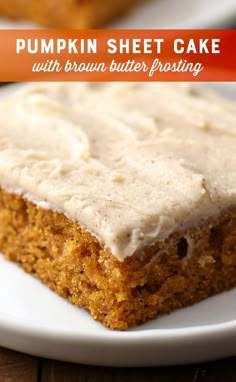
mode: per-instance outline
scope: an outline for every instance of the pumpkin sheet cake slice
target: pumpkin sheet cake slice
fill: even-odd
[[[0,249],[8,259],[13,261],[72,303],[87,310],[93,317],[108,328],[124,330],[164,313],[193,304],[207,297],[236,286],[236,105],[212,93],[187,84],[147,83],[108,84],[44,83],[29,85],[2,101],[0,108]]]

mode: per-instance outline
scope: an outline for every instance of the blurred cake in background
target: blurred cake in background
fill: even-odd
[[[29,1],[21,0],[0,0],[0,16],[16,19],[30,20],[39,24],[51,27],[77,29],[96,28],[117,17],[124,13],[134,6],[140,0],[63,0],[59,1],[55,0],[33,0]]]

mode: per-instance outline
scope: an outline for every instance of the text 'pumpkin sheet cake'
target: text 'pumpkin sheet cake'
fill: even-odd
[[[43,84],[27,86],[2,102],[0,109],[0,249],[6,256],[71,302],[88,310],[94,318],[109,328],[123,330],[174,309],[190,305],[211,295],[236,286],[236,106],[213,94],[187,84],[147,83],[108,84],[104,85],[69,83]]]
[[[126,12],[141,0],[59,0],[32,0],[28,1],[16,0],[0,0],[0,15],[13,18],[14,19],[23,19],[28,20],[52,27],[76,29],[82,29],[98,27],[120,15]]]

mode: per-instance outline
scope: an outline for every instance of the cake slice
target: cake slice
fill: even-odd
[[[133,6],[140,0],[63,0],[59,1],[55,0],[32,0],[28,1],[16,0],[0,0],[0,15],[10,17],[16,19],[21,19],[28,20],[51,27],[75,29],[83,29],[99,27],[116,17],[129,10]]]
[[[8,259],[17,263],[25,270],[38,278],[56,292],[77,306],[85,308],[94,318],[109,328],[123,330],[179,308],[191,305],[207,297],[236,286],[236,113],[235,105],[212,93],[188,84],[146,83],[108,84],[45,83],[26,87],[3,101],[0,107],[0,249]]]

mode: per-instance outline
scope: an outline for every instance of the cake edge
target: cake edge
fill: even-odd
[[[93,318],[99,321],[105,326],[112,329],[125,330],[131,327],[142,323],[161,314],[168,313],[175,309],[191,305],[212,295],[229,289],[236,286],[236,207],[217,216],[202,225],[186,231],[172,234],[168,239],[146,248],[141,252],[120,262],[93,237],[79,226],[60,213],[42,209],[18,195],[11,194],[0,189],[0,249],[5,254],[6,258],[17,263],[27,272],[35,276],[57,293],[74,304],[89,311]]]

